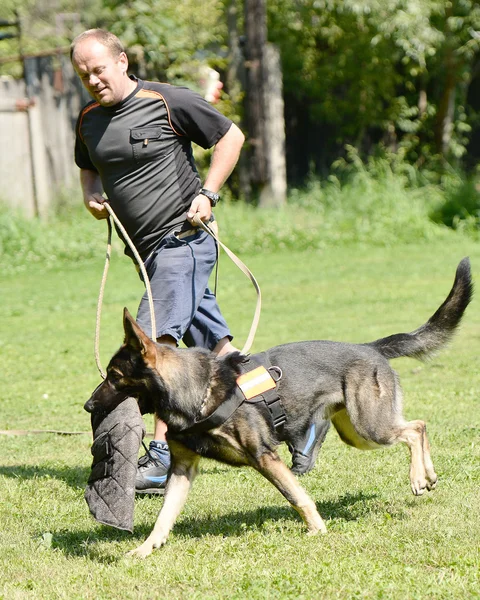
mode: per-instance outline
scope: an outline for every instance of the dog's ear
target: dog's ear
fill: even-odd
[[[238,351],[233,352],[228,354],[218,359],[222,361],[227,365],[234,371],[240,375],[241,370],[240,369],[240,365],[247,360],[247,356]]]
[[[123,321],[125,335],[124,344],[141,353],[146,363],[153,367],[155,366],[156,360],[156,350],[155,343],[148,337],[129,312],[127,308],[124,308]]]

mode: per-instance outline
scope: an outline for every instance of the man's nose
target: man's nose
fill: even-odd
[[[97,75],[93,74],[92,74],[89,76],[88,83],[90,86],[96,86],[99,82],[100,81]]]

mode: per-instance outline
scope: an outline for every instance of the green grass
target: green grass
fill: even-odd
[[[415,499],[409,491],[407,450],[400,447],[374,453],[362,453],[343,445],[332,430],[313,472],[302,479],[327,523],[328,535],[309,538],[299,518],[275,489],[252,470],[205,461],[185,507],[165,547],[143,562],[124,555],[146,537],[162,504],[162,499],[136,499],[134,535],[99,526],[89,515],[83,494],[89,472],[91,435],[65,436],[46,434],[18,437],[0,436],[0,598],[130,599],[163,598],[304,598],[464,599],[480,597],[480,462],[479,437],[480,321],[478,296],[469,308],[463,325],[452,345],[427,365],[404,359],[393,362],[403,381],[406,416],[427,420],[435,465],[440,478],[437,491]],[[363,244],[320,247],[309,252],[277,251],[241,255],[260,281],[264,299],[262,316],[253,351],[283,342],[315,338],[361,341],[416,328],[432,314],[450,290],[456,265],[464,255],[471,255],[474,277],[480,263],[480,246],[464,236],[454,235],[427,243],[369,247]],[[92,352],[96,301],[103,262],[102,243],[95,257],[77,264],[49,261],[48,269],[29,265],[23,270],[0,274],[2,305],[0,336],[2,371],[0,429],[52,429],[89,432],[89,417],[81,408],[99,379]],[[109,277],[102,319],[101,352],[103,365],[122,341],[121,312],[125,304],[134,313],[143,288],[128,260],[115,255]],[[223,257],[220,268],[219,300],[241,346],[247,334],[254,307],[254,293],[245,277]],[[147,430],[152,430],[152,419],[147,416]]]

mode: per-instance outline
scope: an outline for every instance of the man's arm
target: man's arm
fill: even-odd
[[[205,188],[213,192],[218,192],[233,170],[238,160],[245,138],[243,133],[236,125],[232,123],[231,127],[223,137],[216,144],[213,152],[210,167],[204,185]],[[207,222],[211,216],[211,204],[209,199],[200,193],[193,201],[186,218],[191,221],[196,213],[202,221]]]
[[[109,214],[103,204],[107,200],[103,195],[103,189],[99,174],[95,171],[84,169],[80,169],[80,180],[83,193],[84,202],[87,209],[96,219],[104,219],[108,218]]]

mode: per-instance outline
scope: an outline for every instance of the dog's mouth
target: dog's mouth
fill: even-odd
[[[103,394],[104,398],[96,398],[97,395],[101,394],[100,389],[104,382],[102,382],[94,391],[91,397],[84,405],[84,410],[89,413],[103,413],[107,414],[116,408],[120,404],[128,398],[133,397],[138,399],[139,392],[133,388],[127,388],[112,394],[106,396]]]

